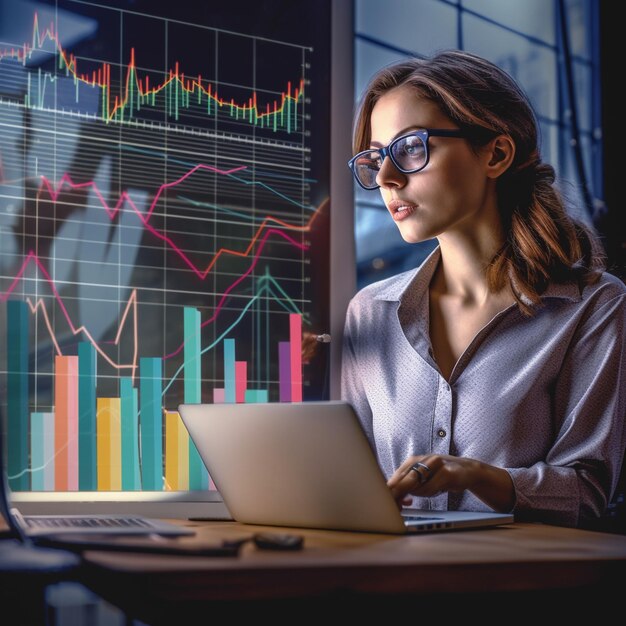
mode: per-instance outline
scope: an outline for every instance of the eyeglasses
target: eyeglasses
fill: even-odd
[[[376,179],[385,158],[389,156],[395,167],[401,172],[407,174],[417,172],[425,168],[429,160],[428,140],[430,136],[462,138],[468,137],[468,132],[458,129],[420,129],[394,139],[388,146],[379,148],[366,150],[358,153],[348,163],[358,184],[366,190],[373,190],[379,188]]]

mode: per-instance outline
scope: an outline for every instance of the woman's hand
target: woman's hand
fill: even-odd
[[[473,459],[448,455],[422,455],[408,457],[390,478],[387,483],[400,508],[410,502],[409,494],[424,497],[431,497],[443,492],[459,493],[468,489],[495,511],[508,512],[513,508],[515,501],[515,491],[511,477],[507,471]]]

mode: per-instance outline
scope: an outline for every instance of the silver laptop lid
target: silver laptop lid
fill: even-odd
[[[179,412],[231,515],[239,522],[273,525],[398,533],[406,533],[406,527],[367,440],[350,405],[343,402],[308,402],[298,403],[181,405]]]

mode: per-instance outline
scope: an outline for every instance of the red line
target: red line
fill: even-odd
[[[58,303],[71,330],[74,335],[83,332],[98,351],[114,368],[132,368],[132,376],[134,377],[136,367],[137,349],[138,340],[137,333],[136,290],[132,293],[125,311],[114,343],[118,343],[120,337],[121,327],[124,323],[132,300],[133,301],[134,317],[134,341],[135,345],[133,363],[128,365],[116,364],[105,354],[84,326],[75,327],[59,293],[52,279],[36,254],[30,250],[22,266],[11,284],[5,293],[0,295],[0,301],[6,301],[17,285],[31,260],[35,263],[49,284],[54,296]],[[297,247],[303,250],[308,246],[298,243],[281,231],[269,228],[261,240],[257,251],[249,268],[224,291],[212,317],[201,324],[201,328],[215,321],[229,293],[250,274],[258,262],[266,241],[270,234],[277,234],[284,238]],[[173,352],[165,356],[165,359],[171,358],[179,353],[183,349],[184,342]],[[32,313],[38,307],[30,305]],[[56,338],[51,336],[53,343],[57,346]],[[50,332],[52,332],[51,326],[47,324]],[[47,321],[47,315],[44,314]]]
[[[269,228],[261,240],[258,250],[254,257],[253,261],[247,271],[245,272],[229,286],[227,287],[215,308],[213,316],[204,321],[201,325],[202,328],[215,321],[219,313],[225,302],[227,295],[241,282],[250,274],[258,262],[261,253],[264,245],[270,234],[278,234],[289,240],[292,244],[303,250],[308,246],[299,243],[288,237],[281,231]],[[184,342],[173,352],[164,356],[164,360],[178,355],[183,348]]]
[[[308,231],[319,212],[315,211],[305,226],[295,226],[271,216],[266,216],[244,252],[220,247],[204,270],[197,267],[181,249],[175,244],[173,240],[150,225],[149,220],[161,193],[164,189],[175,186],[183,181],[198,169],[205,169],[225,175],[229,175],[244,168],[243,166],[224,171],[203,164],[199,164],[175,181],[163,184],[157,192],[146,216],[141,213],[127,193],[123,191],[114,209],[110,208],[94,181],[90,181],[82,183],[74,183],[66,172],[60,180],[55,190],[47,178],[42,176],[43,184],[38,193],[38,197],[45,185],[53,201],[56,202],[64,183],[75,189],[91,187],[112,221],[126,199],[146,228],[159,239],[168,243],[171,248],[177,253],[182,260],[201,280],[205,279],[222,254],[228,254],[234,256],[245,257],[249,255],[262,231],[270,221],[277,223],[290,230],[303,231]],[[294,240],[285,234],[281,233],[283,237],[295,245],[300,245]]]
[[[163,184],[159,189],[145,218],[140,212],[127,193],[123,192],[115,207],[110,209],[94,181],[75,184],[67,173],[59,180],[56,191],[46,177],[41,178],[54,202],[58,198],[62,185],[66,183],[73,188],[93,187],[92,188],[112,221],[126,198],[147,229],[160,239],[167,242],[200,279],[204,280],[222,253],[243,257],[248,256],[261,233],[271,220],[291,230],[308,231],[319,213],[319,209],[315,211],[305,226],[291,225],[272,216],[266,216],[244,252],[221,248],[215,255],[204,271],[198,269],[171,239],[154,229],[148,222],[158,199],[163,189],[176,185],[199,169],[206,169],[227,175],[244,168],[243,166],[226,171],[222,171],[207,165],[199,164],[175,181]],[[13,291],[24,273],[29,262],[33,260],[48,282],[53,293],[73,333],[84,332],[103,357],[115,366],[99,347],[83,325],[77,329],[74,325],[52,279],[35,253],[30,251],[13,281],[5,293],[0,295],[0,301],[6,300]],[[249,268],[225,290],[215,309],[213,316],[202,323],[203,327],[215,321],[229,293],[252,272],[257,263],[264,246],[270,234],[277,234],[303,251],[307,246],[298,242],[285,233],[274,228],[268,228],[259,243],[257,251]],[[117,344],[124,321],[128,312],[127,307],[115,340]],[[163,357],[167,359],[174,356],[182,350],[182,343],[177,350]],[[136,331],[137,319],[135,314],[135,358],[137,353],[137,344]],[[133,377],[137,362],[130,365],[120,365],[115,367],[133,367]]]
[[[32,40],[31,44],[25,42],[20,49],[8,48],[0,49],[0,61],[6,57],[15,58],[19,61],[23,61],[36,48],[42,48],[47,38],[54,43],[68,70],[76,79],[93,86],[93,81],[87,73],[79,73],[75,56],[62,48],[52,23],[43,31],[39,30],[38,16],[35,11],[33,22]],[[126,75],[124,82],[125,94],[114,95],[114,109],[110,109],[111,93],[110,67],[108,73],[108,79],[98,77],[98,86],[107,90],[106,100],[107,104],[106,114],[109,120],[114,117],[118,108],[125,107],[129,99],[130,90],[129,83],[131,74],[134,73],[139,94],[144,97],[150,93],[146,77],[146,88],[144,93],[142,89],[141,80],[137,73],[135,59],[135,48],[131,47]],[[181,88],[189,92],[193,92],[196,86],[209,97],[213,98],[216,104],[224,104],[217,91],[212,92],[210,83],[206,90],[202,85],[202,77],[198,74],[198,80],[188,81],[186,86],[184,80],[184,72],[180,72],[178,60],[175,64],[175,72],[169,71],[169,77],[165,82],[150,90],[155,93],[166,87],[172,80],[179,80]],[[294,96],[291,95],[291,81],[288,82],[287,97],[296,100],[303,90],[304,86],[304,79],[300,79],[300,88],[294,88]],[[253,92],[256,117],[260,119],[267,114],[259,111],[257,106],[256,93]],[[235,104],[231,99],[231,105],[239,110],[245,110],[247,106]],[[286,93],[282,92],[282,98],[281,109],[284,105]],[[107,68],[107,64],[102,62],[101,69]]]

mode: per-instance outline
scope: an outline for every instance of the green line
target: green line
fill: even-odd
[[[287,296],[288,301],[292,306],[292,310],[288,309],[284,303],[278,299],[276,295],[269,286],[263,286],[257,293],[245,306],[236,320],[213,342],[199,352],[201,355],[212,349],[229,334],[232,329],[239,324],[249,309],[260,296],[265,291],[274,296],[280,305],[286,310],[290,312],[298,313],[303,316],[303,322],[310,324],[309,320],[305,319],[304,315],[298,308],[293,300]],[[185,366],[184,361],[174,374],[168,383],[164,388],[161,396],[164,397],[170,386],[171,386]],[[283,293],[285,293],[280,286],[272,276],[268,274],[267,276],[263,276],[258,280],[269,281],[274,285]]]

